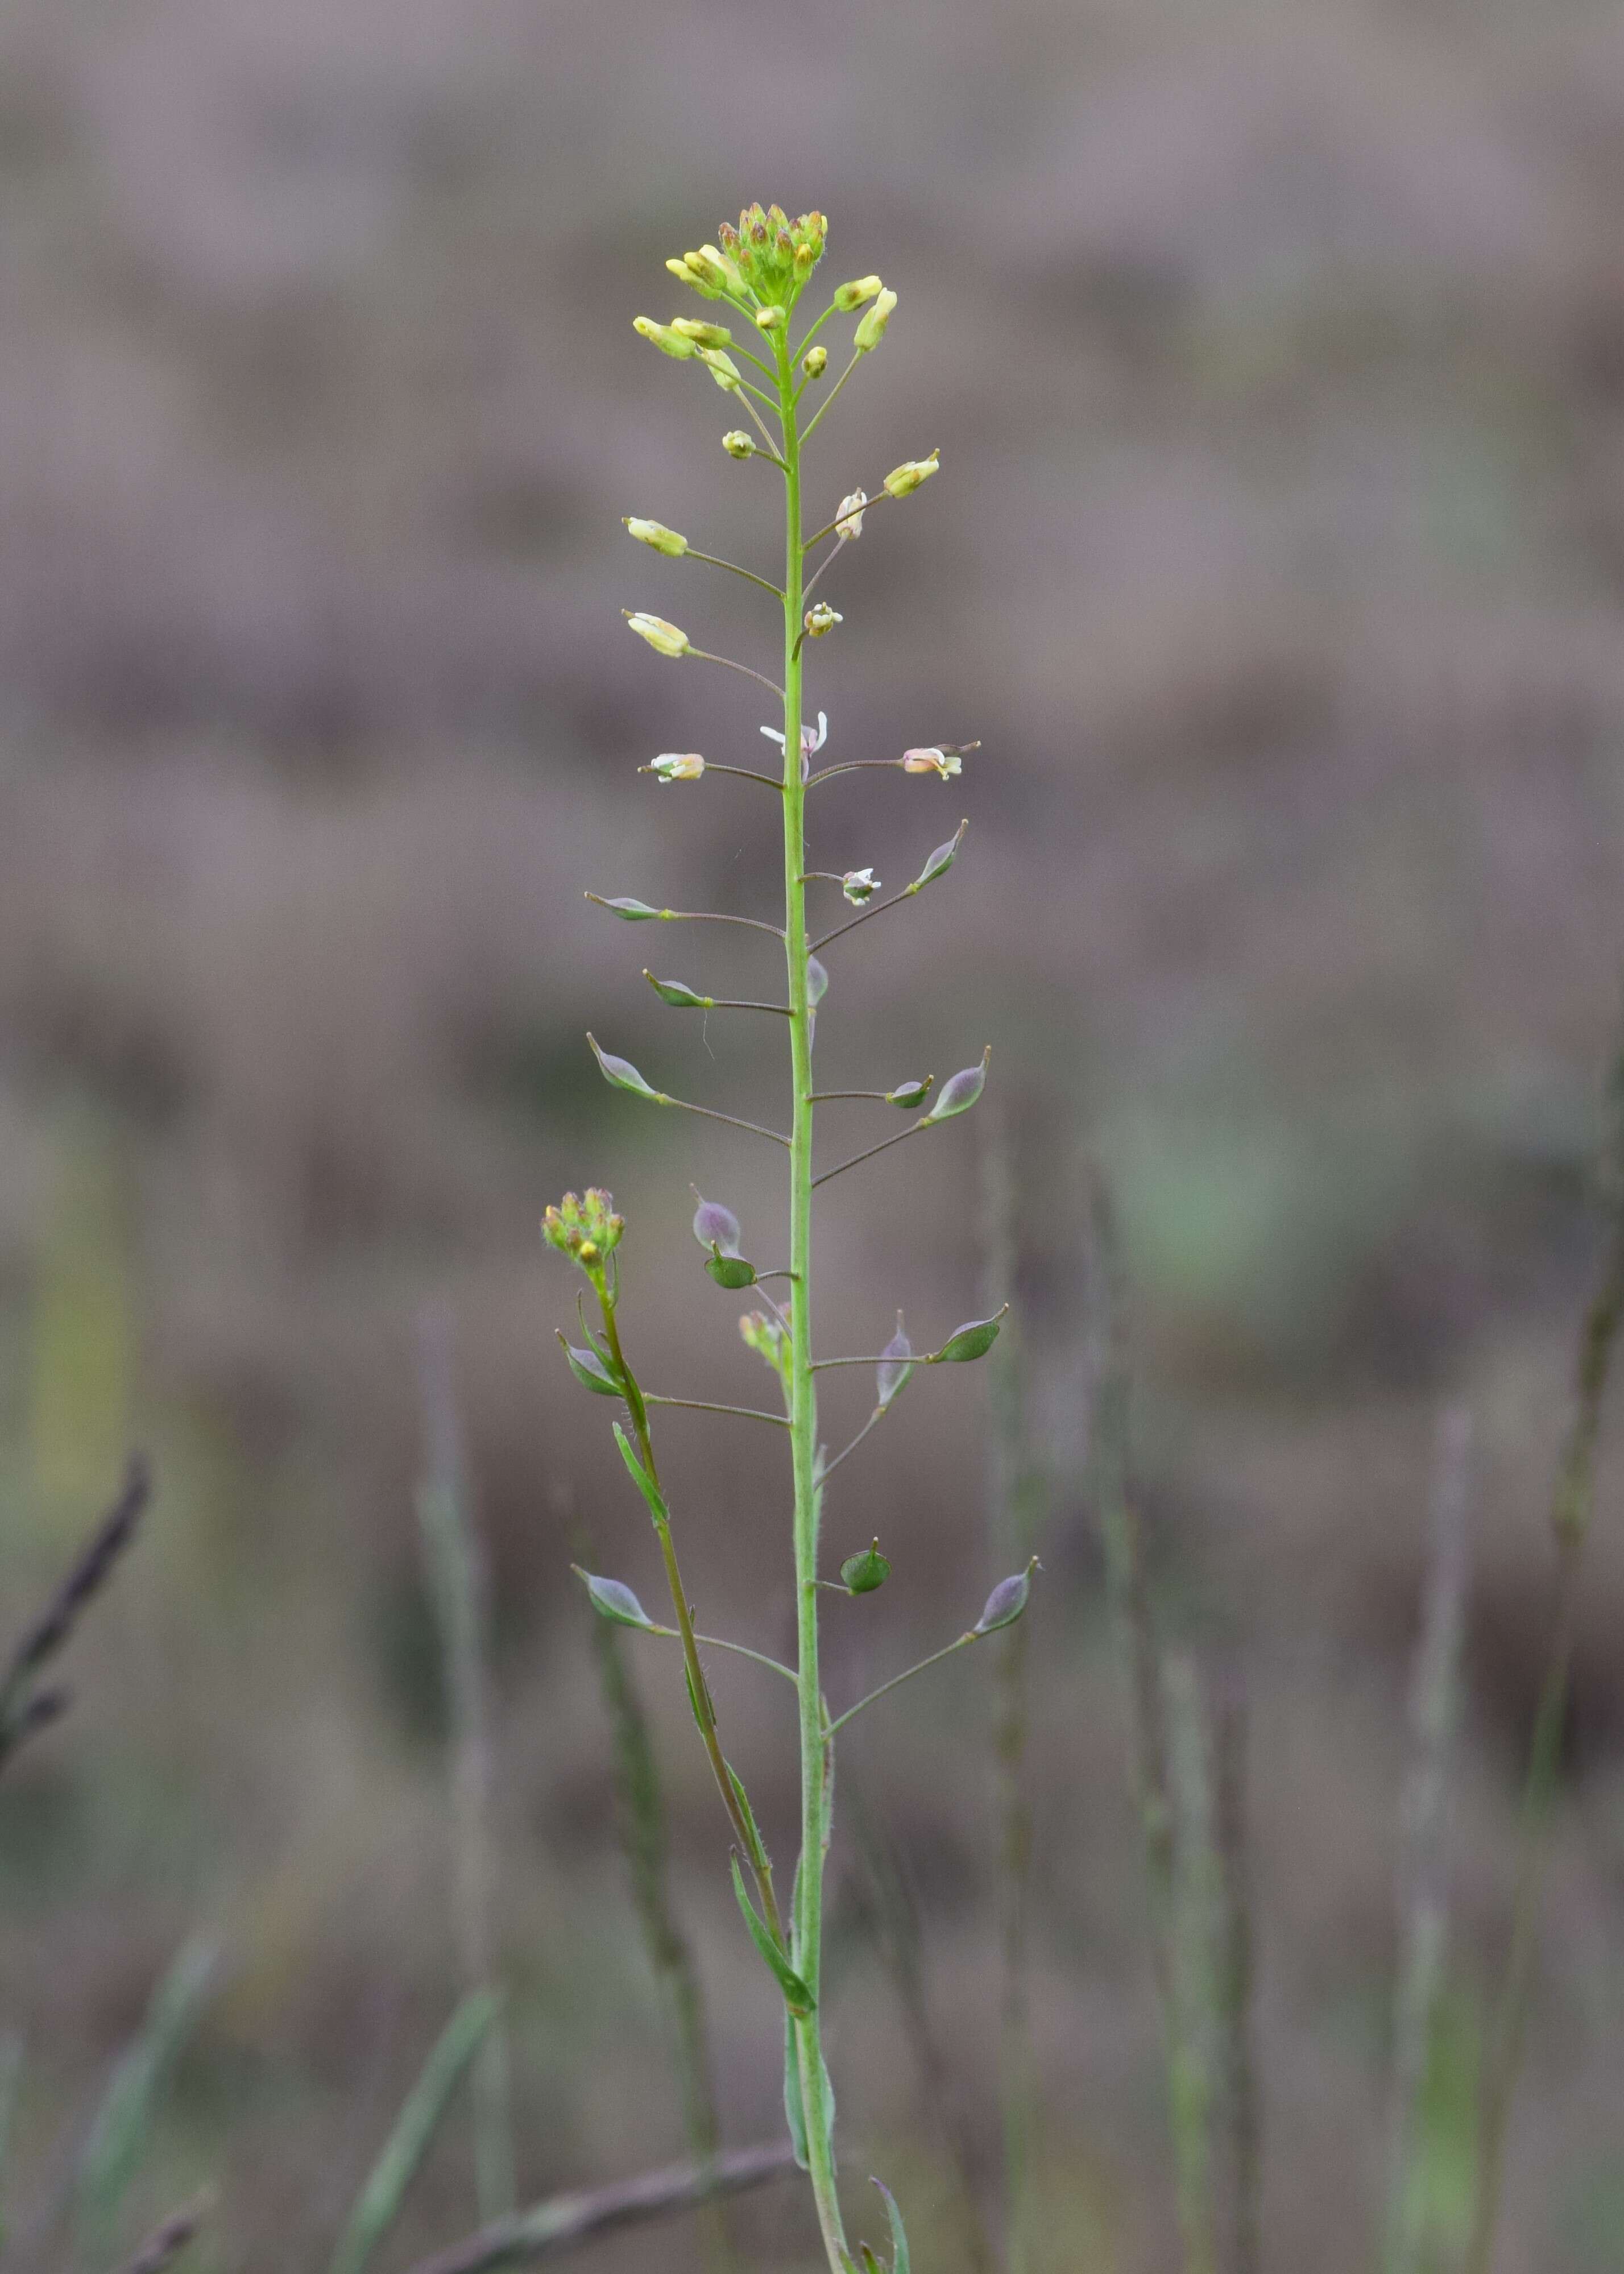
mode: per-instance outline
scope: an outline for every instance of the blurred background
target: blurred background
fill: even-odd
[[[1599,1230],[1586,1175],[1620,1000],[1624,854],[1624,34],[1616,9],[1264,0],[745,9],[722,0],[11,0],[0,34],[0,1598],[9,1638],[115,1491],[128,1446],[157,1478],[148,1531],[74,1650],[71,1719],[36,1739],[0,1786],[0,1983],[26,2044],[14,2217],[46,2233],[65,2149],[177,1946],[218,1941],[216,1984],[127,2206],[126,2237],[212,2178],[221,2202],[199,2263],[310,2266],[332,2238],[456,1990],[444,1695],[413,1489],[425,1463],[415,1321],[434,1301],[448,1320],[472,1505],[492,1572],[498,1932],[525,2195],[619,2177],[682,2152],[677,2091],[617,1841],[590,1615],[568,1573],[583,1540],[597,1565],[658,1599],[654,1542],[608,1442],[605,1412],[573,1387],[553,1340],[574,1291],[536,1222],[566,1186],[604,1183],[628,1216],[624,1328],[656,1389],[754,1404],[767,1387],[689,1240],[690,1181],[773,1246],[777,1160],[606,1088],[587,1026],[662,1088],[774,1118],[786,1077],[753,1023],[665,1013],[637,975],[756,994],[778,983],[750,934],[621,929],[583,890],[770,915],[777,855],[770,802],[721,778],[657,789],[637,766],[661,749],[770,760],[756,693],[726,674],[671,666],[626,636],[623,607],[771,670],[771,604],[703,568],[634,548],[623,514],[772,571],[777,478],[718,448],[736,413],[695,368],[655,355],[631,319],[702,312],[664,272],[756,195],[831,215],[829,283],[880,270],[901,293],[811,453],[809,511],[936,445],[937,481],[885,508],[823,587],[846,619],[808,677],[831,757],[981,737],[964,776],[834,786],[814,809],[819,864],[904,883],[965,813],[972,829],[951,879],[832,951],[819,1073],[828,1088],[889,1085],[996,1048],[991,1088],[1014,1165],[1029,1444],[1047,1570],[1029,1624],[1041,2270],[1169,2267],[1177,2259],[1157,2018],[1095,1510],[1088,1491],[1090,1195],[1102,1174],[1131,1284],[1135,1463],[1159,1615],[1244,1676],[1268,2261],[1354,2269],[1379,2231],[1405,1690],[1425,1554],[1435,1424],[1463,1401],[1473,1577],[1449,1881],[1455,1950],[1437,2092],[1436,2240],[1447,2251],[1470,2187],[1469,2103],[1510,1911],[1516,1794],[1548,1636],[1553,1558],[1545,1522]],[[1529,2064],[1513,2123],[1503,2273],[1624,2266],[1624,1470],[1605,1457],[1576,1661]],[[995,2210],[997,1864],[991,1651],[930,1675],[853,1733],[847,1789],[886,1830],[915,1893],[952,2114]],[[830,1687],[838,1701],[959,1630],[1004,1566],[989,1534],[986,1380],[924,1377],[830,1491],[831,1551],[879,1532],[897,1569],[883,1595],[829,1602]],[[902,1304],[918,1344],[977,1314],[988,1284],[985,1111],[830,1187],[819,1236],[825,1348],[877,1349]],[[828,2005],[853,2197],[871,2168],[902,2195],[918,2260],[967,2265],[941,2096],[920,2080],[850,1826],[836,1841]],[[776,1992],[744,1945],[723,1870],[723,1830],[674,1660],[629,1655],[656,1730],[675,1900],[710,2004],[725,2135],[771,2136],[781,2122]],[[783,1462],[742,1427],[675,1413],[661,1428],[690,1581],[706,1623],[782,1651],[792,1634]],[[793,1717],[748,1667],[714,1669],[718,1709],[772,1845],[794,1826]],[[455,2112],[407,2207],[387,2263],[475,2223],[465,2116]],[[746,2264],[812,2268],[810,2207],[780,2187],[740,2209]],[[686,2222],[603,2247],[598,2263],[698,2266]],[[831,1156],[890,1132],[882,1107],[833,1107]],[[868,1410],[866,1375],[831,1378],[832,1442]]]

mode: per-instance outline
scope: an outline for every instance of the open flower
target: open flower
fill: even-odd
[[[866,492],[859,488],[842,500],[835,526],[837,534],[842,538],[851,540],[860,538],[862,532],[863,509],[868,502]]]
[[[684,754],[661,754],[645,770],[655,775],[661,785],[665,786],[677,781],[695,780],[701,778],[705,769],[705,760],[700,753]]]
[[[904,770],[913,773],[934,773],[944,780],[959,775],[962,771],[961,755],[958,749],[933,747],[914,749],[906,751],[900,763]]]
[[[650,614],[626,612],[629,627],[660,653],[670,658],[682,658],[689,652],[691,644],[686,633],[668,621]]]
[[[816,754],[823,747],[826,739],[828,724],[826,712],[819,712],[816,728],[808,722],[803,722],[801,731],[802,757],[806,758]],[[785,738],[782,730],[763,725],[760,730],[763,736],[777,742],[782,749]]]
[[[820,602],[807,611],[803,620],[806,635],[812,638],[821,638],[843,621],[842,615],[827,603]]]
[[[844,897],[854,906],[862,906],[882,887],[872,869],[868,867],[846,872],[841,879]]]

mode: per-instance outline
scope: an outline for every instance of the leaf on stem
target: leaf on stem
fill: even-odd
[[[886,2207],[891,2231],[892,2247],[891,2274],[911,2274],[909,2249],[901,2214],[893,2196],[885,2184],[876,2178],[871,2181],[882,2195]]]
[[[577,1563],[570,1567],[584,1583],[593,1609],[606,1621],[648,1632],[658,1632],[657,1623],[650,1618],[634,1592],[618,1580],[589,1573]]]
[[[736,1851],[730,1856],[733,1881],[739,1906],[757,1951],[779,1984],[790,2015],[804,2019],[815,2010],[816,2001],[754,1907],[747,1891]]]
[[[658,1487],[639,1459],[619,1421],[613,1424],[614,1435],[627,1467],[647,1502],[658,1529],[664,1529],[669,1521],[668,1512]]]

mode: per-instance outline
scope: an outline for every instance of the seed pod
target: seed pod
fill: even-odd
[[[930,1365],[974,1361],[984,1356],[998,1338],[1004,1317],[1009,1307],[1007,1303],[999,1313],[989,1319],[968,1322],[956,1330],[937,1352],[928,1356],[924,1362]]]
[[[898,1310],[896,1332],[884,1347],[876,1372],[877,1404],[880,1411],[885,1411],[906,1386],[914,1370],[914,1352],[903,1325],[903,1314]]]
[[[884,1093],[885,1102],[905,1110],[911,1110],[923,1103],[932,1087],[934,1077],[928,1076],[902,1083],[894,1089]]]
[[[663,912],[636,899],[629,897],[606,898],[588,892],[585,896],[596,904],[616,915],[623,921],[633,922],[660,919]]]
[[[629,1061],[603,1050],[589,1031],[587,1039],[605,1079],[611,1084],[658,1103],[665,1102]]]
[[[589,1573],[576,1563],[570,1567],[584,1583],[593,1609],[606,1621],[649,1632],[658,1632],[656,1623],[650,1619],[634,1592],[618,1580]]]
[[[657,521],[636,517],[625,517],[623,524],[635,539],[670,557],[681,557],[688,548],[686,538]]]
[[[708,1009],[714,1006],[713,999],[700,995],[681,983],[662,980],[645,968],[643,975],[648,981],[662,1001],[671,1007],[684,1008],[696,1007]]]
[[[977,1102],[984,1088],[990,1056],[990,1045],[987,1045],[980,1064],[958,1072],[944,1084],[925,1118],[926,1124],[934,1125],[966,1111]]]
[[[915,894],[951,868],[968,825],[967,819],[962,821],[954,837],[935,849],[929,858],[918,877],[905,889],[910,894]]]
[[[850,1556],[840,1565],[840,1577],[849,1593],[857,1595],[876,1591],[892,1573],[889,1561],[881,1554],[877,1536],[869,1549]]]
[[[1033,1573],[1041,1567],[1034,1555],[1023,1571],[1003,1580],[992,1590],[973,1632],[981,1635],[1011,1624],[1022,1615],[1029,1599]]]
[[[714,1248],[704,1267],[715,1283],[726,1289],[737,1291],[756,1284],[757,1276],[753,1265],[741,1255],[726,1254],[718,1247]]]
[[[816,956],[808,955],[807,962],[808,1004],[814,1007],[820,1004],[827,991],[829,984],[829,975],[826,968]]]
[[[706,1250],[719,1249],[725,1256],[737,1256],[741,1251],[741,1231],[737,1217],[723,1204],[705,1200],[695,1192],[697,1206],[692,1226],[695,1239]]]
[[[583,1387],[595,1394],[619,1397],[624,1395],[622,1386],[596,1351],[570,1345],[560,1331],[557,1337],[573,1375]]]
[[[687,656],[691,644],[687,634],[666,621],[644,612],[623,612],[630,628],[662,654],[673,659]]]

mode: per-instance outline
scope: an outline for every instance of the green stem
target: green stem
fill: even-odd
[[[830,2097],[821,2044],[820,1986],[828,1742],[820,1688],[817,1569],[820,1495],[816,1472],[816,1408],[811,1341],[810,1292],[812,1189],[811,1022],[805,901],[804,798],[801,758],[802,661],[801,648],[803,571],[801,459],[793,373],[785,333],[776,342],[786,492],[786,580],[784,592],[784,841],[786,958],[792,1053],[793,1114],[791,1141],[791,1267],[798,1283],[793,1308],[789,1397],[794,1495],[793,1540],[797,1605],[799,1715],[801,1762],[801,1854],[796,1884],[792,1961],[813,1997],[814,2011],[793,2022],[811,2180],[831,2274],[848,2274],[850,2264],[836,2185]]]

